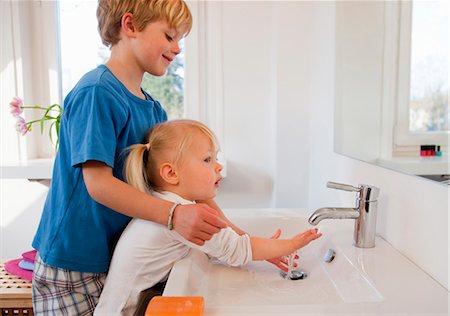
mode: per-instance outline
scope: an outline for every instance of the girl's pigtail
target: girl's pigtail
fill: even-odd
[[[130,147],[124,166],[124,174],[126,182],[132,186],[145,193],[150,193],[150,189],[148,183],[146,166],[147,162],[143,159],[148,160],[148,150],[146,145],[141,144],[137,144]]]

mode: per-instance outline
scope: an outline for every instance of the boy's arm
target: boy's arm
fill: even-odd
[[[166,226],[168,221],[169,211],[173,203],[159,199],[135,189],[126,183],[113,176],[112,168],[99,161],[89,161],[83,164],[82,169],[84,181],[89,194],[95,201],[127,216],[139,218],[159,223]],[[221,229],[227,226],[225,221],[221,219],[218,212],[207,205],[203,204],[194,204],[192,205],[178,205],[174,213],[173,222],[174,229],[186,239],[198,245],[202,245]]]
[[[197,203],[202,203],[206,204],[217,211],[218,212],[218,216],[226,222],[237,234],[242,235],[246,233],[246,232],[241,229],[233,224],[225,215],[216,202],[212,199],[208,200],[200,201],[197,201]]]
[[[271,239],[256,237],[251,237],[250,240],[252,248],[252,256],[253,260],[267,260],[272,258],[276,258],[288,255],[294,252],[298,249],[303,247],[307,245],[312,241],[320,237],[321,235],[316,228],[314,228],[302,233],[295,236],[291,239]]]

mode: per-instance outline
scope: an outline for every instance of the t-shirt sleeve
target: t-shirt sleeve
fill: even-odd
[[[81,90],[78,94],[72,101],[68,119],[68,126],[70,138],[71,166],[78,167],[83,163],[89,160],[95,160],[103,162],[113,168],[115,161],[117,144],[117,140],[122,129],[126,122],[128,116],[126,108],[123,104],[119,104],[114,96],[105,89],[90,87],[92,88]]]
[[[232,228],[228,227],[223,229],[218,233],[214,234],[210,240],[205,242],[203,246],[200,246],[188,241],[185,239],[175,231],[171,231],[173,237],[192,248],[197,249],[222,262],[232,266],[239,266],[244,265],[252,261],[252,252],[250,238],[248,234],[241,235],[237,234]]]

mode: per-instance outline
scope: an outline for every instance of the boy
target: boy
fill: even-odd
[[[60,130],[60,146],[55,161],[52,183],[33,245],[38,252],[33,281],[33,306],[35,315],[48,314],[91,315],[95,309],[116,242],[132,216],[166,225],[170,222],[176,231],[189,240],[200,245],[227,225],[220,213],[206,204],[180,205],[174,209],[173,204],[138,191],[124,182],[122,174],[123,162],[122,151],[130,145],[142,142],[145,131],[155,124],[167,120],[167,115],[158,102],[140,88],[144,72],[159,76],[163,75],[171,62],[180,51],[178,42],[191,28],[192,18],[188,8],[182,0],[99,0],[97,12],[100,33],[103,43],[111,48],[111,57],[106,63],[86,74],[66,97]],[[209,205],[215,206],[214,202],[210,200]]]

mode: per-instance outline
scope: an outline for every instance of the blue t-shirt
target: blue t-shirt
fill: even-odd
[[[166,113],[158,102],[145,92],[146,100],[141,99],[132,94],[113,74],[106,66],[102,65],[86,74],[66,97],[60,128],[60,146],[55,160],[51,187],[48,194],[39,226],[32,246],[38,250],[41,257],[46,264],[66,269],[87,272],[105,272],[108,268],[115,244],[130,218],[96,202],[88,194],[82,174],[82,164],[90,160],[101,161],[113,168],[114,177],[123,180],[122,172],[124,159],[123,150],[133,144],[142,143],[147,130],[154,125],[167,119]]]

